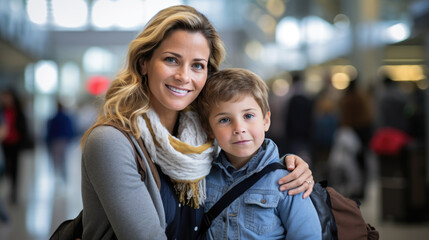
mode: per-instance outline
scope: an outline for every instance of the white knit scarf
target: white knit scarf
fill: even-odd
[[[163,173],[170,177],[179,196],[179,201],[184,204],[197,208],[203,203],[206,198],[205,176],[209,174],[211,167],[213,158],[217,152],[217,147],[212,142],[207,140],[207,136],[200,124],[197,113],[185,110],[179,113],[179,118],[178,133],[177,137],[172,136],[162,124],[157,114],[151,109],[145,115],[138,118],[138,124],[143,139],[152,161],[160,167]]]

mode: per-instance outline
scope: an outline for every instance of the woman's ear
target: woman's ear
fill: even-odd
[[[264,122],[264,129],[266,133],[269,129],[271,121],[270,120],[270,116],[271,114],[269,110],[265,115]]]
[[[147,73],[147,65],[145,60],[144,59],[140,59],[139,62],[139,66],[140,74],[142,75],[146,75]]]

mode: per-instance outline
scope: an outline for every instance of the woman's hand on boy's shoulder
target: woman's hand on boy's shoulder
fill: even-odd
[[[290,154],[285,157],[284,161],[287,168],[290,172],[289,174],[279,180],[280,190],[282,191],[289,190],[288,195],[295,195],[304,192],[303,197],[304,198],[308,197],[311,193],[313,189],[314,183],[312,172],[309,168],[309,166],[303,159],[296,155]]]

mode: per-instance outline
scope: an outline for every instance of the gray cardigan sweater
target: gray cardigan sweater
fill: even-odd
[[[137,169],[133,147],[125,135],[115,128],[110,126],[97,126],[89,135],[83,147],[82,154],[82,185],[83,215],[83,239],[112,239],[115,234],[118,239],[166,239],[165,232],[165,216],[161,197],[155,181],[150,170],[149,166],[146,166],[147,172],[145,180],[143,183]],[[132,138],[146,165],[147,160],[133,137]]]

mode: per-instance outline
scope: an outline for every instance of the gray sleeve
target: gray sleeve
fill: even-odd
[[[112,127],[102,126],[94,129],[86,141],[82,153],[82,195],[84,207],[84,236],[86,230],[87,236],[100,237],[105,236],[103,232],[112,230],[118,239],[166,239],[164,229],[154,205],[153,199],[149,193],[146,185],[141,180],[136,165],[134,151],[132,146],[126,137],[118,130]],[[106,226],[103,227],[103,219]]]

